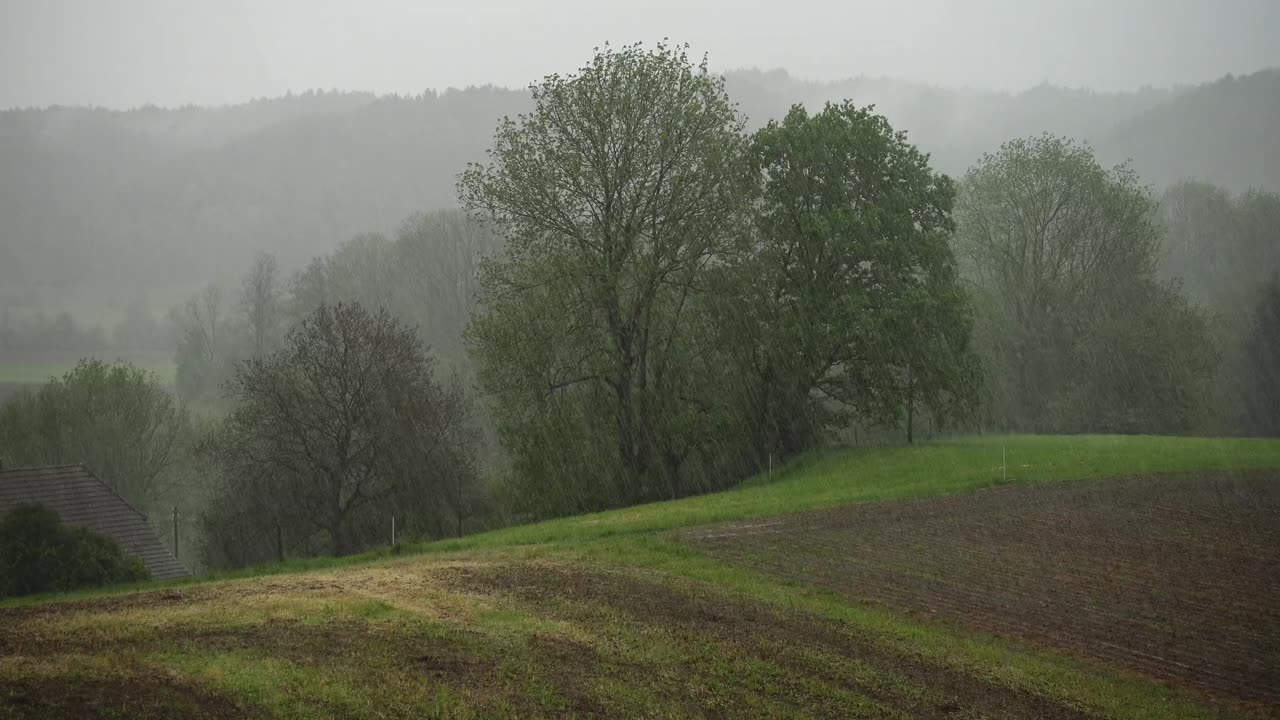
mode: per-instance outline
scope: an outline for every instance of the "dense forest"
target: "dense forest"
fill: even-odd
[[[675,47],[605,49],[575,76],[550,76],[527,92],[487,87],[409,97],[319,92],[222,108],[13,110],[0,116],[0,352],[48,348],[101,356],[125,349],[173,350],[173,389],[132,367],[89,362],[0,406],[0,450],[22,463],[93,459],[104,477],[140,506],[197,519],[183,526],[207,567],[238,566],[298,555],[352,552],[383,542],[385,517],[398,513],[408,537],[444,537],[490,526],[713,491],[840,437],[903,438],[951,432],[1279,434],[1280,149],[1269,136],[1280,123],[1280,71],[1189,87],[1107,95],[1045,86],[1014,94],[950,90],[879,79],[809,84],[779,71],[714,74]],[[105,422],[122,405],[128,421]]]

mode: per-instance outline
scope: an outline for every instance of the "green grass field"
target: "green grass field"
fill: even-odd
[[[1134,672],[1008,638],[995,638],[948,620],[845,599],[811,585],[764,575],[712,558],[681,538],[680,529],[860,503],[966,492],[993,485],[1199,470],[1280,468],[1280,441],[1107,437],[975,437],[912,447],[868,447],[815,454],[729,492],[566,519],[407,548],[404,556],[375,553],[356,558],[293,563],[235,578],[0,603],[0,718],[81,716],[450,717],[1064,717],[1153,718],[1269,717],[1274,708],[1215,700],[1190,689],[1164,686]]]

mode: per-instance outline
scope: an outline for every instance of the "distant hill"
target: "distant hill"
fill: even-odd
[[[362,231],[391,232],[411,212],[455,205],[453,180],[469,160],[482,160],[498,118],[528,109],[527,91],[484,87],[405,97],[319,91],[227,107],[142,108],[128,111],[58,107],[0,112],[0,306],[42,302],[53,309],[86,304],[124,305],[146,287],[159,297],[184,292],[212,279],[225,281],[242,271],[253,250],[276,251],[286,267],[295,267]],[[845,98],[876,106],[933,157],[937,168],[956,175],[1006,139],[1047,131],[1090,140],[1106,162],[1131,158],[1147,181],[1159,187],[1192,176],[1231,188],[1280,190],[1280,71],[1266,71],[1195,87],[1106,94],[1043,85],[1017,94],[939,88],[886,79],[860,78],[834,83],[807,83],[778,70],[729,72],[727,88],[753,127],[784,113],[791,102],[818,103]]]
[[[1111,157],[1132,158],[1135,169],[1149,182],[1164,186],[1190,177],[1210,182],[1236,192],[1252,189],[1280,192],[1280,69],[1239,77],[1227,77],[1182,93],[1133,117],[1112,132],[1097,138],[1099,152]]]

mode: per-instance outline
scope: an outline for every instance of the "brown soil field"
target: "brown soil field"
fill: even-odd
[[[777,576],[810,583],[860,601],[868,601],[1004,637],[1012,637],[1130,669],[1171,684],[1197,689],[1211,696],[1280,711],[1280,471],[1187,474],[1002,487],[939,498],[881,503],[792,515],[763,522],[729,524],[687,532],[684,537],[713,556]]]

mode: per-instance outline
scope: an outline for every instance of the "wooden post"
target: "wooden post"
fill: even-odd
[[[172,518],[173,540],[174,555],[176,559],[180,558],[179,547],[178,519],[176,506],[172,506]]]
[[[393,514],[391,517],[391,545],[394,549],[396,543],[395,516]]]

